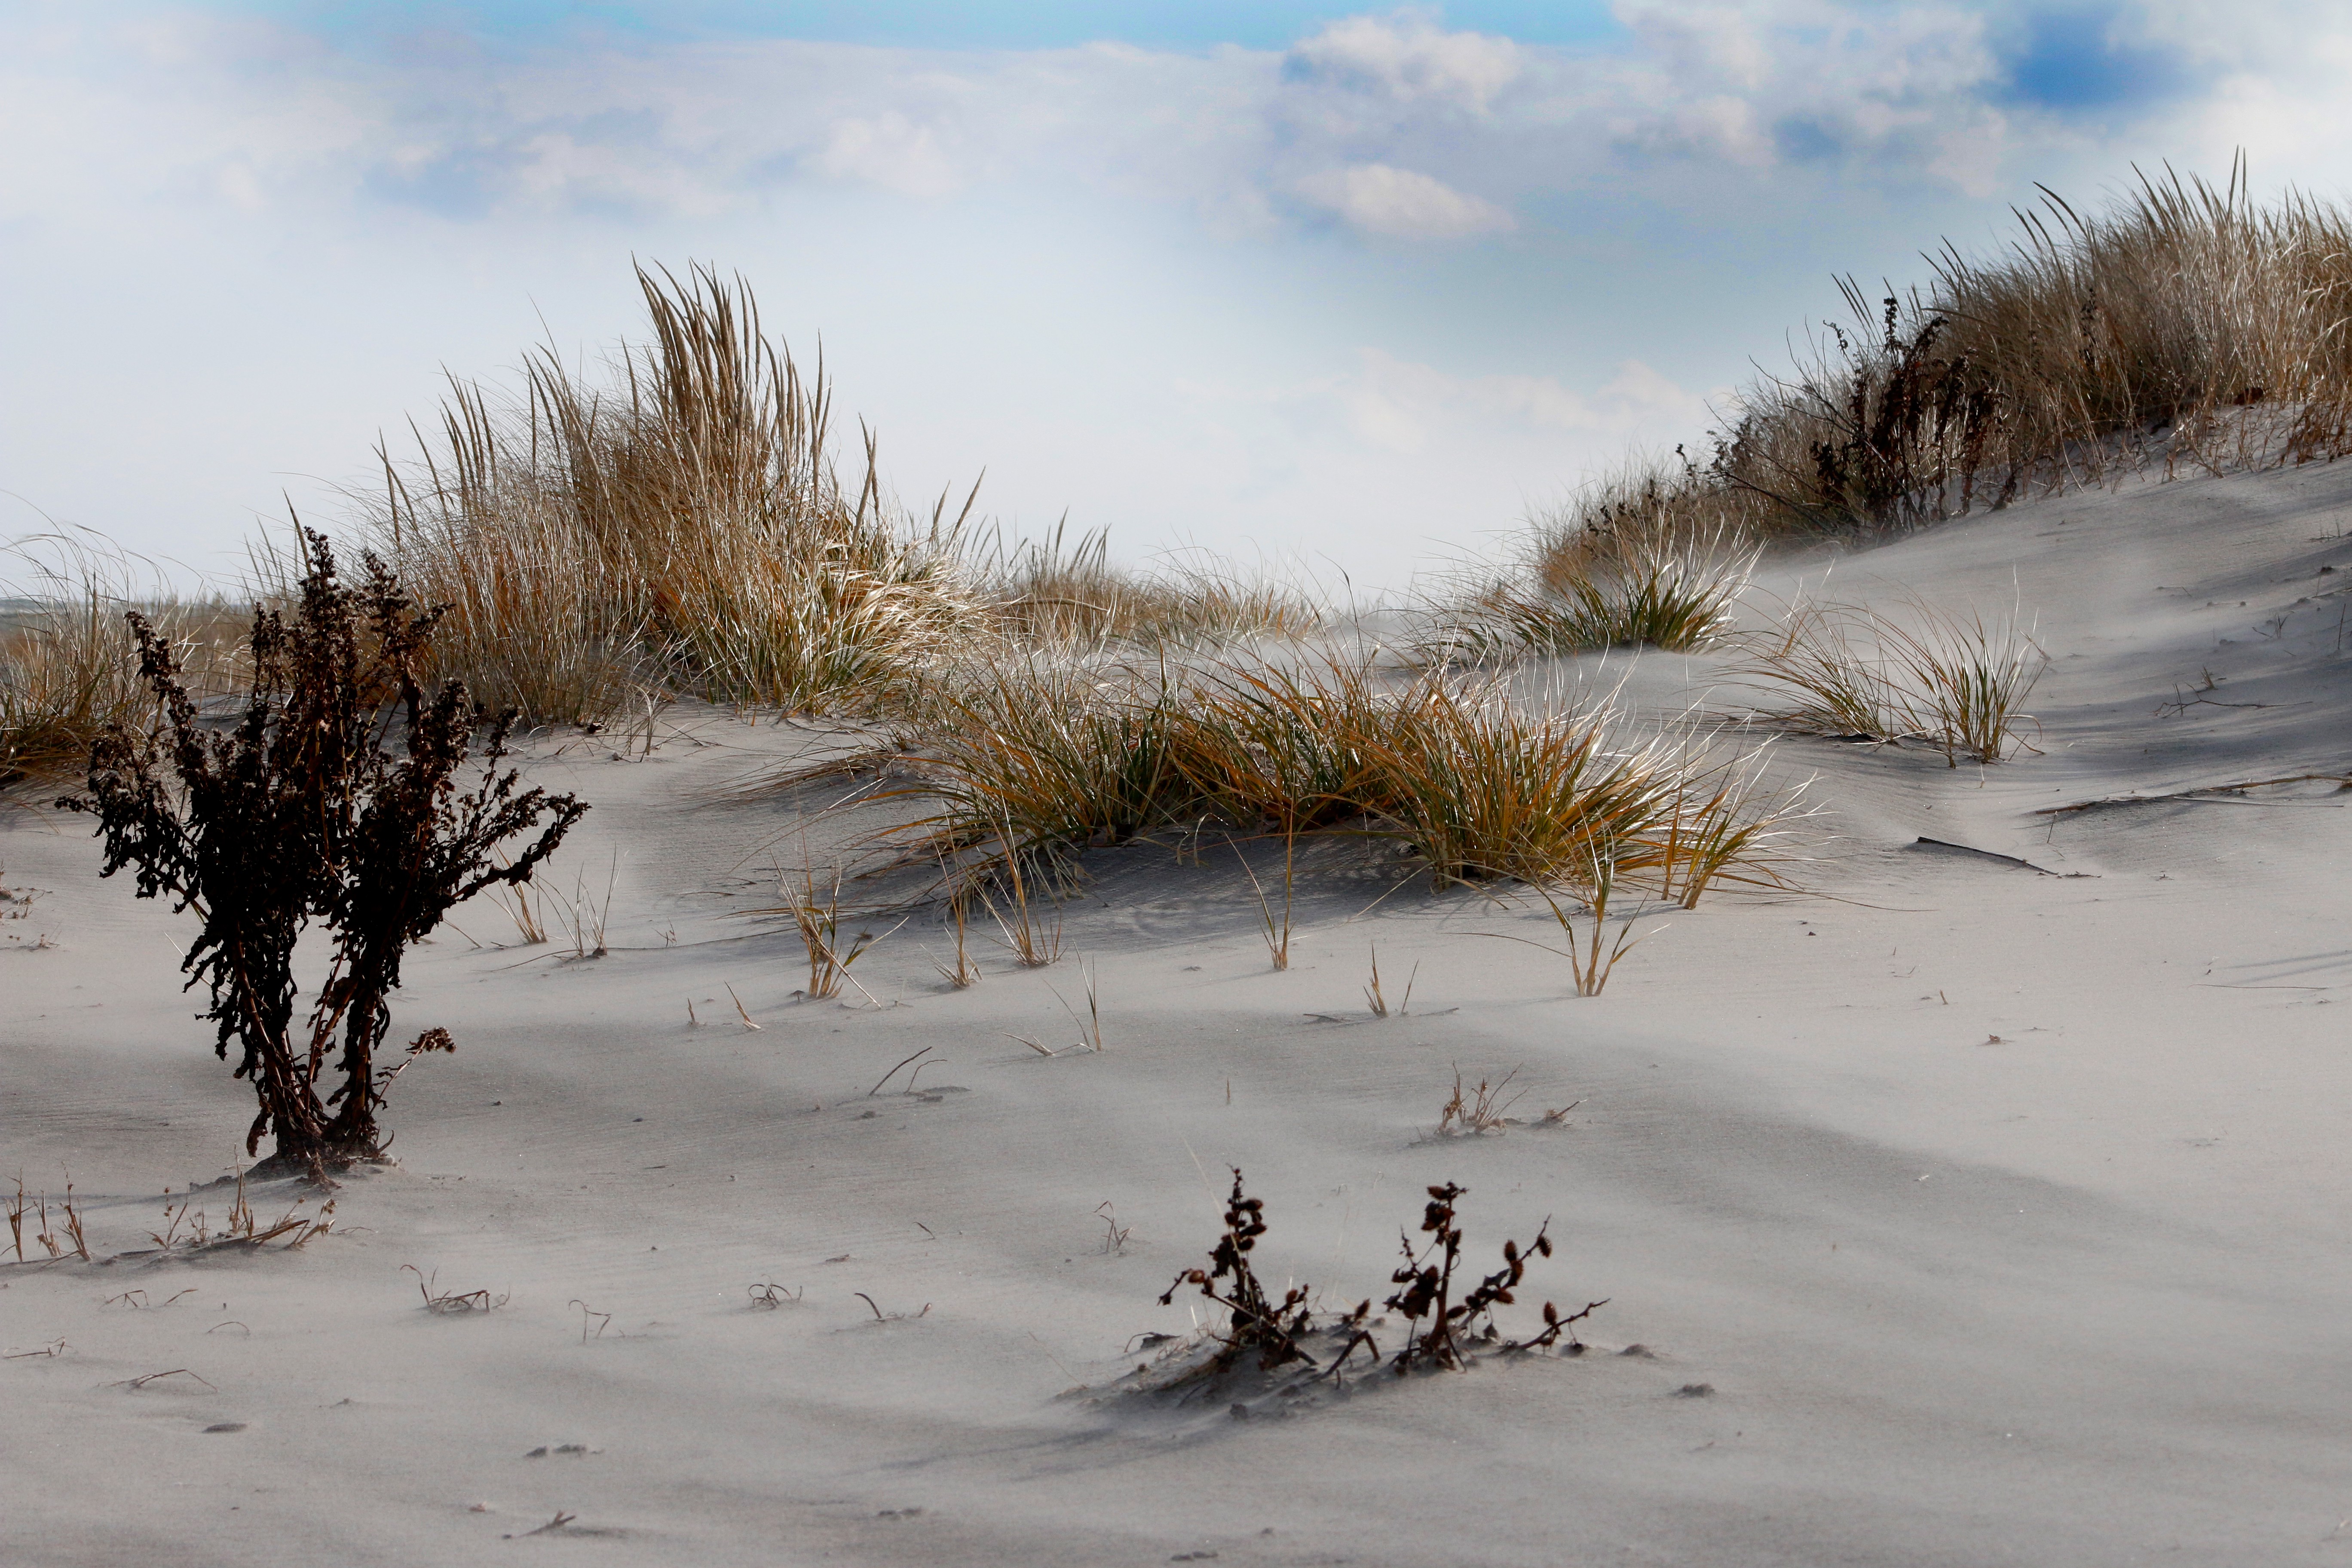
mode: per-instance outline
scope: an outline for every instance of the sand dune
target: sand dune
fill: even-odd
[[[548,741],[531,772],[595,803],[555,879],[609,907],[604,958],[572,961],[478,904],[413,958],[399,1018],[449,1026],[459,1051],[405,1076],[390,1112],[397,1164],[334,1193],[336,1230],[297,1252],[0,1268],[7,1560],[30,1563],[846,1563],[1553,1564],[2341,1563],[2352,1548],[2343,1392],[2352,1375],[2352,1082],[2349,795],[2324,780],[2217,795],[2197,787],[2352,770],[2352,469],[2320,468],[2080,494],[1937,528],[1878,550],[1769,565],[1759,588],[2028,613],[2053,662],[2033,700],[2039,755],[1951,770],[1938,753],[1790,739],[1775,764],[1830,810],[1802,896],[1724,900],[1659,921],[1600,998],[1574,999],[1563,963],[1484,933],[1548,934],[1548,913],[1388,884],[1339,865],[1303,879],[1292,968],[1271,973],[1245,880],[1148,847],[1097,854],[1057,966],[1024,972],[988,947],[979,986],[946,988],[935,916],[895,931],[853,972],[879,1004],[794,1001],[806,971],[793,936],[745,918],[803,852],[790,803],[728,788],[827,739],[694,713],[649,757]],[[167,1203],[228,1171],[250,1111],[177,988],[177,921],[97,868],[80,820],[26,811],[0,818],[0,1172],[75,1199],[97,1256],[136,1253]],[[1192,1316],[1155,1299],[1212,1242],[1230,1163],[1269,1205],[1261,1267],[1346,1302],[1381,1292],[1425,1184],[1460,1181],[1475,1258],[1549,1215],[1560,1252],[1530,1276],[1537,1300],[1604,1298],[1585,1353],[1229,1408],[1120,1395],[1139,1334],[1189,1332]],[[1738,705],[1721,658],[1615,654],[1570,670],[1658,711]],[[1457,1068],[1473,1081],[1516,1071],[1522,1120],[1578,1101],[1560,1125],[1444,1141],[1430,1134]],[[505,1301],[489,1312],[429,1314],[404,1268]],[[1044,1058],[1011,1037],[1070,1046],[1092,970],[1107,1048]],[[1391,997],[1414,974],[1411,1015],[1372,1019],[1360,996],[1374,943]],[[868,1087],[928,1046],[916,1095]],[[267,1216],[303,1195],[278,1183],[253,1195]],[[811,828],[820,856],[855,825]]]

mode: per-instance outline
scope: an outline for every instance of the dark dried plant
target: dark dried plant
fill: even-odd
[[[1509,1237],[1503,1244],[1504,1267],[1477,1279],[1457,1301],[1453,1295],[1461,1264],[1463,1233],[1456,1224],[1458,1201],[1468,1190],[1450,1183],[1430,1186],[1421,1234],[1431,1239],[1419,1245],[1409,1233],[1402,1240],[1402,1262],[1391,1278],[1400,1288],[1383,1305],[1412,1324],[1405,1343],[1390,1363],[1400,1375],[1417,1370],[1467,1370],[1470,1352],[1464,1341],[1475,1339],[1509,1352],[1549,1347],[1565,1335],[1575,1345],[1572,1325],[1607,1303],[1605,1298],[1565,1317],[1548,1300],[1541,1309],[1545,1328],[1524,1341],[1503,1342],[1494,1317],[1495,1307],[1512,1304],[1531,1257],[1552,1255],[1546,1220],[1526,1251]]]
[[[1317,1360],[1298,1343],[1310,1328],[1309,1286],[1291,1287],[1277,1303],[1253,1270],[1251,1255],[1265,1230],[1262,1200],[1245,1195],[1241,1169],[1233,1167],[1234,1183],[1223,1218],[1224,1232],[1211,1251],[1209,1268],[1192,1268],[1178,1275],[1160,1301],[1170,1306],[1178,1291],[1189,1285],[1227,1315],[1227,1326],[1216,1338],[1217,1349],[1192,1375],[1204,1375],[1227,1371],[1252,1358],[1262,1372],[1297,1363],[1315,1367]]]
[[[1430,1187],[1421,1231],[1426,1242],[1402,1237],[1402,1262],[1391,1278],[1397,1289],[1383,1306],[1407,1320],[1407,1342],[1387,1363],[1400,1375],[1421,1370],[1466,1370],[1480,1347],[1504,1354],[1541,1350],[1567,1342],[1569,1353],[1581,1352],[1572,1327],[1608,1302],[1601,1300],[1568,1315],[1549,1300],[1541,1308],[1542,1327],[1524,1339],[1505,1340],[1495,1310],[1513,1304],[1532,1258],[1552,1256],[1548,1219],[1526,1249],[1507,1237],[1500,1268],[1472,1280],[1461,1294],[1463,1234],[1457,1224],[1457,1203],[1468,1190],[1449,1183]],[[1263,1201],[1246,1196],[1237,1167],[1221,1237],[1210,1254],[1210,1267],[1181,1272],[1159,1300],[1168,1304],[1189,1284],[1227,1314],[1226,1326],[1213,1336],[1213,1351],[1156,1386],[1181,1390],[1253,1361],[1261,1373],[1300,1365],[1307,1377],[1337,1379],[1360,1348],[1377,1364],[1382,1360],[1370,1299],[1317,1322],[1307,1284],[1290,1288],[1277,1303],[1255,1272],[1251,1257],[1266,1229]],[[1337,1353],[1321,1363],[1303,1342],[1317,1337],[1339,1342]]]
[[[519,773],[502,769],[511,715],[489,720],[454,680],[428,693],[418,674],[440,613],[415,607],[383,561],[366,556],[359,584],[342,583],[324,536],[305,535],[309,562],[291,614],[258,609],[247,636],[252,681],[231,723],[212,722],[185,686],[175,649],[136,611],[127,616],[161,720],[147,730],[111,725],[91,748],[88,795],[59,803],[97,816],[107,875],[133,868],[141,898],[167,896],[203,921],[182,968],[209,991],[219,1056],[238,1046],[237,1077],[252,1079],[260,1106],[246,1140],[248,1153],[274,1134],[273,1169],[323,1178],[329,1168],[380,1155],[385,1141],[375,1119],[392,1079],[420,1054],[454,1048],[446,1033],[428,1029],[389,1068],[380,1061],[404,952],[467,897],[527,881],[587,808],[574,797],[518,788]],[[313,923],[325,926],[331,955],[306,1026],[295,1025],[297,942]],[[488,722],[476,784],[461,791],[477,726]],[[509,861],[501,847],[528,839]]]

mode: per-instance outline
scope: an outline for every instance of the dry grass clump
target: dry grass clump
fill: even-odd
[[[883,491],[869,431],[861,478],[845,484],[833,458],[831,392],[821,364],[812,378],[763,333],[749,285],[698,267],[683,278],[639,268],[652,340],[619,347],[597,374],[541,348],[525,361],[519,395],[457,380],[414,460],[383,459],[383,493],[359,501],[366,539],[429,604],[447,604],[435,672],[461,676],[484,701],[548,721],[603,721],[671,693],[793,710],[887,710],[914,704],[928,676],[980,640],[993,646],[1198,645],[1263,634],[1295,635],[1319,623],[1318,612],[1297,593],[1202,566],[1127,572],[1110,563],[1103,533],[1010,545],[968,528],[977,488],[952,514],[944,493],[925,516],[898,508]]]
[[[252,1208],[247,1190],[245,1169],[239,1168],[229,1212],[221,1229],[213,1230],[204,1209],[194,1207],[192,1199],[184,1195],[177,1205],[167,1205],[163,1213],[166,1229],[149,1235],[162,1252],[177,1256],[237,1249],[258,1250],[283,1237],[282,1247],[291,1251],[332,1230],[335,1204],[330,1199],[314,1215],[302,1213],[308,1199],[299,1199],[275,1222],[261,1221]]]
[[[486,1288],[466,1292],[440,1292],[437,1289],[437,1269],[430,1277],[412,1265],[403,1264],[400,1270],[415,1276],[424,1310],[439,1316],[457,1316],[478,1311],[488,1312],[507,1304],[510,1298],[508,1294],[494,1295]]]
[[[1720,743],[1636,736],[1605,707],[1529,711],[1511,703],[1498,680],[1426,669],[1392,676],[1365,659],[1323,655],[1278,666],[1265,661],[1081,667],[1040,661],[974,672],[880,763],[895,773],[877,793],[923,801],[932,809],[893,833],[907,860],[948,864],[950,883],[1027,872],[1050,883],[1078,850],[1221,823],[1236,835],[1282,837],[1288,854],[1299,836],[1320,833],[1382,837],[1408,847],[1438,887],[1516,880],[1581,889],[1597,862],[1684,901],[1728,880],[1778,885],[1773,849],[1792,801],[1758,787],[1753,754],[1726,756]],[[1269,942],[1280,952],[1282,923],[1267,906]]]
[[[880,939],[868,929],[845,940],[840,902],[841,875],[837,869],[826,882],[812,868],[804,868],[798,886],[785,885],[786,904],[780,909],[752,911],[758,914],[787,914],[792,918],[808,955],[809,980],[803,996],[812,1000],[838,997],[843,983],[858,985],[848,971]]]
[[[1255,637],[1297,637],[1321,627],[1325,616],[1307,596],[1289,587],[1247,577],[1213,561],[1171,561],[1149,570],[1124,569],[1109,563],[1108,531],[1091,530],[1071,542],[1059,523],[1048,537],[1007,547],[997,534],[972,550],[971,574],[998,630],[1015,642],[1053,647],[1123,644],[1156,649],[1210,647]]]
[[[1432,634],[1424,639],[1423,658],[1475,661],[1639,644],[1677,652],[1700,649],[1727,635],[1734,625],[1733,607],[1748,586],[1759,552],[1721,521],[1702,532],[1670,524],[1654,531],[1613,533],[1572,510],[1540,522],[1524,572],[1486,584],[1441,611]]]
[[[137,607],[170,647],[198,697],[217,695],[236,683],[240,669],[236,650],[242,617],[218,598],[182,599],[168,590],[149,563],[94,535],[77,531],[37,535],[0,545],[0,787],[76,773],[86,764],[92,742],[113,724],[142,729],[158,712],[154,694],[141,678],[137,646],[123,612]]]
[[[2048,191],[2003,250],[1975,258],[1945,245],[1924,288],[1872,298],[1852,279],[1840,280],[1847,321],[1827,324],[1810,354],[1784,376],[1765,376],[1738,395],[1708,461],[1658,465],[1611,479],[1571,510],[1558,533],[1568,563],[1643,539],[1674,540],[1719,527],[1748,539],[1910,525],[2107,479],[2157,461],[2214,471],[2333,458],[2352,448],[2352,212],[2298,192],[2258,204],[2241,160],[2223,186],[2168,171],[2089,216]]]
[[[1439,1137],[1500,1135],[1513,1121],[1507,1114],[1526,1091],[1505,1098],[1505,1093],[1518,1073],[1516,1068],[1494,1084],[1482,1078],[1474,1089],[1465,1089],[1462,1072],[1455,1067],[1451,1095],[1442,1108],[1440,1121],[1435,1131]]]
[[[845,480],[834,459],[832,395],[821,363],[812,378],[762,332],[752,292],[740,278],[638,268],[651,334],[583,367],[544,347],[527,356],[512,392],[453,378],[437,416],[413,428],[413,456],[380,447],[381,489],[351,497],[358,546],[384,559],[424,605],[445,607],[425,679],[458,679],[492,710],[514,710],[528,722],[632,723],[652,744],[653,714],[677,695],[789,710],[903,711],[920,707],[940,670],[968,658],[1082,657],[1113,647],[1196,649],[1263,636],[1297,637],[1323,624],[1307,595],[1209,563],[1131,570],[1112,564],[1101,532],[1011,545],[970,525],[977,489],[952,512],[946,493],[923,515],[886,495],[869,431],[856,482]],[[23,563],[20,584],[0,570],[0,776],[79,759],[95,731],[146,702],[119,607],[137,595],[130,559],[100,544],[54,535],[5,548]],[[149,617],[194,670],[197,642],[220,643],[209,607],[165,605]],[[306,566],[302,550],[263,542],[255,560],[262,597],[287,603]]]
[[[36,1245],[45,1249],[47,1259],[60,1258],[68,1249],[81,1261],[90,1261],[82,1216],[75,1205],[71,1180],[67,1181],[65,1195],[60,1202],[60,1218],[53,1222],[49,1210],[49,1197],[46,1191],[28,1196],[21,1173],[16,1180],[16,1193],[6,1210],[15,1263],[28,1262],[25,1243],[28,1222]],[[65,1235],[62,1243],[57,1232],[61,1229]]]
[[[1779,629],[1758,641],[1743,673],[1753,682],[1793,695],[1795,705],[1766,717],[1790,727],[1838,737],[1894,743],[1918,740],[1943,752],[1949,766],[1962,760],[1996,763],[2024,743],[2018,731],[2032,721],[2021,707],[2049,662],[2047,656],[2016,616],[1989,620],[1976,611],[1954,615],[1914,602],[1899,616],[1855,606],[1802,604],[1793,606]]]
[[[436,427],[412,463],[383,457],[384,493],[363,508],[368,538],[425,603],[447,605],[432,673],[460,676],[481,700],[547,721],[606,718],[642,685],[789,710],[886,702],[980,619],[980,605],[963,580],[944,497],[927,522],[895,509],[881,493],[869,435],[864,479],[845,486],[831,456],[830,392],[821,366],[813,380],[763,335],[749,288],[698,268],[684,279],[642,267],[637,273],[654,331],[651,343],[621,346],[599,378],[542,348],[525,363],[520,396],[454,380]]]

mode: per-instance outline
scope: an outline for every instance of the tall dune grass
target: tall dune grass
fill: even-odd
[[[184,598],[168,587],[151,563],[93,535],[75,530],[35,535],[0,545],[0,787],[52,782],[76,774],[87,763],[91,742],[112,723],[141,728],[156,712],[153,694],[140,678],[138,650],[124,618],[125,610],[141,609],[169,645],[198,695],[224,691],[237,679],[236,646],[244,617],[217,598]]]
[[[962,577],[945,497],[927,520],[903,512],[882,493],[869,435],[862,479],[845,485],[830,447],[831,393],[821,366],[810,379],[763,334],[749,288],[702,268],[683,279],[639,268],[652,341],[621,347],[596,375],[541,349],[525,362],[521,392],[508,396],[455,378],[433,429],[418,431],[415,458],[383,458],[383,492],[364,506],[364,532],[420,601],[450,605],[435,648],[445,673],[463,676],[480,700],[546,721],[603,718],[642,685],[789,710],[886,703],[981,617],[981,605]]]
[[[845,483],[832,449],[833,395],[821,363],[812,377],[764,334],[749,285],[698,268],[684,278],[639,268],[651,341],[620,346],[602,366],[573,367],[550,349],[530,354],[514,395],[453,379],[437,417],[406,459],[383,451],[382,493],[361,500],[363,532],[423,602],[450,605],[436,655],[486,703],[551,721],[605,719],[648,689],[787,710],[887,710],[909,706],[934,670],[982,643],[1020,646],[1185,646],[1311,628],[1318,616],[1301,595],[1228,572],[1172,566],[1140,573],[1113,565],[1102,533],[1010,544],[971,523],[977,487],[953,512],[944,493],[926,514],[901,509],[882,487],[872,433],[864,432],[859,479]]]
[[[1844,320],[1829,323],[1791,372],[1752,382],[1726,410],[1710,460],[1655,463],[1611,479],[1574,503],[1553,536],[1553,560],[1572,571],[1597,549],[1724,529],[1748,540],[1907,526],[2109,479],[2149,466],[2213,472],[2334,458],[2352,451],[2352,211],[2294,191],[2265,205],[2253,198],[2242,159],[2222,185],[2168,171],[2089,215],[2047,191],[2039,207],[2021,212],[2011,243],[1991,254],[1969,256],[1948,243],[1928,258],[1928,278],[1916,289],[1876,293],[1841,279]]]

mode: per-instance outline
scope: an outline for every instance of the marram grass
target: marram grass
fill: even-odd
[[[1008,866],[1056,874],[1083,848],[1223,824],[1240,836],[1346,835],[1387,839],[1407,848],[1436,887],[1520,882],[1580,890],[1596,864],[1682,903],[1725,884],[1781,885],[1780,853],[1796,799],[1758,784],[1759,756],[1721,741],[1640,734],[1605,706],[1531,711],[1510,702],[1498,681],[1426,668],[1395,677],[1362,658],[1304,656],[1284,665],[1234,659],[1098,667],[1010,664],[966,672],[959,689],[931,705],[894,750],[877,794],[918,804],[921,814],[890,834],[908,863],[949,862],[965,878],[1001,877]]]

